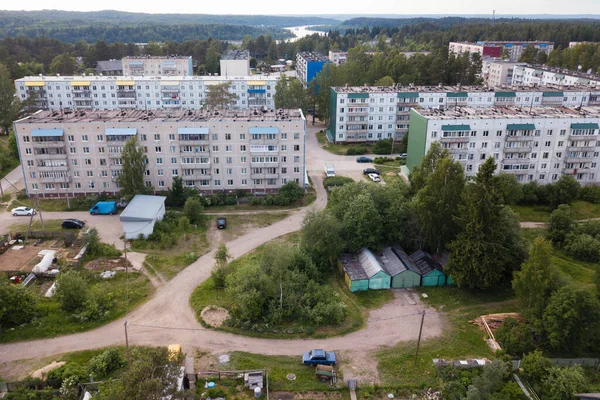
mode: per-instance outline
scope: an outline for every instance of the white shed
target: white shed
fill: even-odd
[[[137,239],[141,233],[146,239],[153,231],[155,223],[163,218],[165,214],[165,207],[164,203],[167,198],[163,196],[136,195],[121,214],[120,219],[126,239]]]

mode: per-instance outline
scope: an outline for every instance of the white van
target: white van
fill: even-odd
[[[334,177],[336,176],[334,164],[330,163],[326,163],[325,166],[325,172],[327,177]]]

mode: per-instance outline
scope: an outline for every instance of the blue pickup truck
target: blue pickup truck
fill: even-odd
[[[320,349],[314,349],[310,351],[303,353],[302,361],[306,365],[336,365],[336,356],[334,352],[328,352],[324,350]]]
[[[117,209],[117,202],[115,201],[102,201],[104,202],[99,202],[94,205],[95,206],[90,209],[90,214],[93,215],[99,214],[104,215],[113,215],[117,214],[118,210]]]

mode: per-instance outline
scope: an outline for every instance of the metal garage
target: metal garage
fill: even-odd
[[[386,272],[391,276],[391,288],[407,288],[416,287],[421,285],[421,275],[415,271],[417,271],[416,267],[405,252],[399,247],[386,247],[380,252],[378,259]]]
[[[442,266],[434,260],[429,254],[421,250],[411,254],[410,258],[418,270],[422,278],[422,286],[442,286],[446,285],[447,276],[443,271]]]
[[[369,289],[389,289],[391,284],[391,278],[389,274],[385,272],[373,253],[364,247],[360,252],[358,257],[359,261],[369,280]]]

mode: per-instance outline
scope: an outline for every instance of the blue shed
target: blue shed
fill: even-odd
[[[382,267],[374,255],[370,250],[363,248],[360,252],[358,257],[359,261],[369,280],[369,289],[389,289],[391,285],[391,277]]]
[[[340,261],[344,275],[344,279],[350,291],[351,292],[369,290],[369,278],[360,263],[354,255],[350,254],[342,254],[340,257]]]
[[[391,276],[391,288],[409,288],[419,286],[421,285],[421,277],[416,267],[405,252],[399,247],[387,247],[383,249],[378,258],[383,268]]]
[[[446,283],[446,275],[443,271],[442,266],[438,263],[427,253],[421,250],[418,250],[409,257],[417,268],[422,278],[422,286],[444,286]]]

